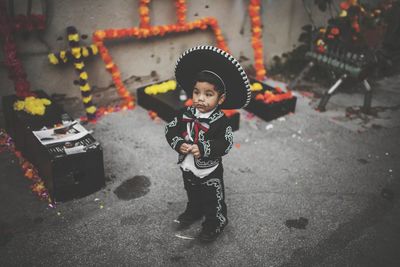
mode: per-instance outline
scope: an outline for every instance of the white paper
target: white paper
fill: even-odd
[[[44,145],[48,145],[56,143],[66,142],[73,141],[80,139],[87,135],[89,132],[81,125],[76,121],[72,121],[71,123],[58,127],[42,130],[37,131],[33,131],[33,133],[38,140]],[[55,133],[54,130],[57,129],[61,129],[66,127],[69,128],[64,135],[64,133]]]

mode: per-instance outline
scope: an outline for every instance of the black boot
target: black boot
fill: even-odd
[[[228,220],[226,220],[226,222],[224,226],[220,227],[215,227],[203,226],[203,227],[198,237],[200,241],[205,242],[211,242],[215,240],[221,234],[223,230],[227,225],[228,224]]]
[[[188,202],[186,208],[186,210],[181,214],[178,217],[175,221],[176,222],[179,224],[179,229],[183,229],[188,227],[192,224],[198,220],[200,220],[203,216],[199,207],[195,205],[194,205],[190,202]]]

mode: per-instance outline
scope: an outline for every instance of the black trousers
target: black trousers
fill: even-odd
[[[221,231],[225,227],[228,222],[227,215],[227,208],[225,202],[225,195],[223,177],[223,167],[221,162],[215,171],[203,178],[196,177],[191,171],[182,171],[183,175],[184,187],[187,193],[188,199],[188,203],[187,208],[198,215],[204,215],[205,219],[203,223],[203,227],[217,232]]]

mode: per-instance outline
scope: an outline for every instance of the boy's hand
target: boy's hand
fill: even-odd
[[[200,158],[201,154],[200,155],[200,151],[197,144],[193,144],[191,147],[191,152],[194,156],[196,158]]]
[[[190,144],[184,143],[180,146],[179,151],[181,152],[179,153],[186,154],[187,154],[191,152],[191,150],[192,146]]]

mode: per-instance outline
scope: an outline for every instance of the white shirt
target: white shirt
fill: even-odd
[[[194,162],[194,158],[193,154],[189,153],[189,155],[188,153],[180,166],[184,171],[190,171],[196,176],[200,178],[202,178],[208,175],[214,171],[218,166],[219,164],[210,168],[203,169],[199,169],[195,166]],[[202,113],[196,109],[195,113],[195,117],[200,118],[207,118],[213,113],[215,109],[211,111],[206,113]],[[195,126],[194,125],[194,124],[189,122],[188,124],[187,122],[188,136],[193,142],[193,137],[190,136],[191,132],[191,127]]]

